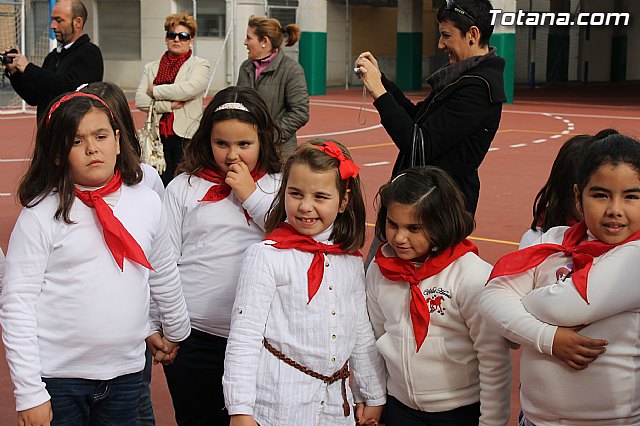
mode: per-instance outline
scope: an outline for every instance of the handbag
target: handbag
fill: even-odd
[[[155,110],[155,100],[152,99],[149,106],[149,110],[143,126],[138,133],[138,138],[141,149],[141,162],[145,163],[154,167],[161,175],[166,169],[166,164],[164,156],[163,146],[160,138],[158,113]]]

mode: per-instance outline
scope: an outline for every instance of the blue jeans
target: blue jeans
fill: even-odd
[[[135,426],[139,405],[142,380],[142,371],[117,377],[110,380],[94,380],[67,378],[43,378],[48,392],[51,397],[53,416],[52,426]]]
[[[151,400],[151,391],[150,386],[151,382],[152,368],[153,363],[151,351],[148,348],[145,353],[145,365],[142,378],[142,387],[136,425],[139,426],[155,426],[155,420],[152,401]]]

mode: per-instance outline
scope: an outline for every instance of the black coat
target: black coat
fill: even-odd
[[[503,74],[505,62],[502,58],[496,56],[485,60],[436,93],[432,93],[423,101],[415,105],[390,81],[384,75],[381,80],[388,91],[373,102],[379,112],[382,124],[400,151],[393,169],[393,177],[409,166],[409,156],[413,139],[413,124],[418,119],[424,134],[426,164],[437,166],[449,173],[459,186],[463,193],[468,211],[475,213],[478,200],[480,184],[478,174],[478,168],[483,160],[497,131],[501,117],[502,103],[506,101]]]
[[[90,38],[85,33],[74,42],[70,48],[64,49],[59,54],[55,49],[47,55],[41,67],[29,62],[23,73],[16,72],[9,77],[12,85],[17,94],[29,104],[37,106],[37,116],[39,120],[52,100],[59,95],[76,90],[81,84],[102,81],[104,68],[102,55],[100,49],[94,44],[90,42]]]

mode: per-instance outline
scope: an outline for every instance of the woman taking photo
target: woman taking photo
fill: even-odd
[[[240,68],[237,85],[256,89],[265,101],[274,120],[282,131],[282,156],[283,160],[296,148],[297,144],[296,132],[309,121],[309,100],[304,72],[299,63],[287,56],[281,48],[285,33],[287,39],[286,46],[293,46],[300,38],[300,28],[295,24],[289,24],[283,29],[278,20],[253,16],[249,19],[246,38],[244,43],[248,51],[248,59],[243,62]]]
[[[210,73],[210,65],[208,61],[194,55],[191,49],[197,32],[197,25],[194,17],[185,12],[168,16],[165,21],[164,28],[166,32],[165,40],[167,50],[160,59],[146,64],[135,97],[137,108],[148,112],[150,103],[154,100],[154,108],[160,117],[159,128],[167,167],[161,177],[165,186],[173,179],[176,167],[182,160],[184,140],[191,138],[198,126],[202,110],[204,91],[206,90]]]

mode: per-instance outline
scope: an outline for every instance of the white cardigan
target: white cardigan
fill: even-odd
[[[124,259],[124,271],[120,270],[106,244],[94,210],[76,199],[71,208],[70,217],[75,223],[69,224],[53,218],[60,198],[52,193],[34,207],[23,209],[12,232],[7,255],[4,285],[2,290],[0,319],[10,372],[15,387],[16,407],[18,411],[34,407],[50,399],[41,378],[81,378],[95,380],[105,380],[142,370],[144,366],[145,339],[149,334],[149,295],[153,300],[162,318],[163,332],[170,341],[183,341],[190,334],[190,325],[176,265],[172,262],[171,249],[165,221],[157,194],[143,185],[123,186],[113,212],[143,249],[154,271]]]
[[[439,273],[422,281],[418,287],[429,304],[431,313],[428,334],[418,353],[410,315],[411,293],[409,283],[386,280],[375,261],[370,264],[366,277],[367,300],[368,310],[377,340],[376,346],[385,359],[388,374],[387,387],[389,394],[413,409],[430,412],[448,411],[480,401],[481,405],[480,425],[493,426],[506,426],[509,418],[509,405],[511,389],[511,366],[509,349],[506,340],[492,330],[478,313],[478,301],[492,267],[473,253],[467,253]],[[393,249],[386,244],[383,249],[386,256],[395,256]]]
[[[173,130],[178,136],[188,139],[194,134],[198,127],[202,112],[204,92],[207,88],[210,75],[210,63],[205,59],[192,55],[180,68],[173,84],[155,85],[153,91],[155,101],[155,109],[158,114],[174,112]],[[136,107],[144,111],[148,111],[151,99],[147,94],[148,87],[152,85],[158,71],[160,59],[146,64],[139,84],[136,93],[135,99]],[[171,101],[184,101],[183,108],[171,110]]]
[[[480,303],[481,313],[499,333],[522,346],[520,369],[521,388],[520,397],[523,409],[528,419],[538,426],[574,425],[588,426],[639,425],[640,421],[640,294],[637,287],[640,274],[640,241],[634,241],[615,248],[595,259],[588,275],[588,305],[579,295],[570,277],[562,279],[571,268],[572,260],[559,253],[550,256],[538,266],[522,273],[493,279],[485,288]],[[557,325],[565,326],[587,325],[579,333],[585,336],[608,340],[607,350],[584,370],[574,370],[551,354]],[[554,227],[542,236],[540,243],[561,243],[566,227]]]

